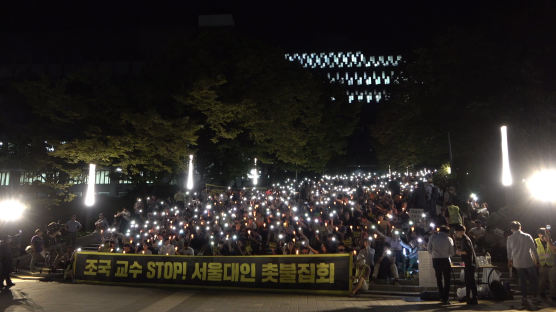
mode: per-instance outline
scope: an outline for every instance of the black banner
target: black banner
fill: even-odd
[[[237,288],[300,291],[346,294],[351,290],[350,278],[352,263],[352,254],[277,256],[179,256],[121,254],[90,252],[78,252],[74,264],[75,280],[82,282],[95,282],[162,285],[201,287]]]

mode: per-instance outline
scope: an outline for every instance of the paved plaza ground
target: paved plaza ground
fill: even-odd
[[[89,311],[94,312],[130,311],[137,312],[220,311],[262,311],[267,312],[278,311],[282,312],[295,311],[370,311],[396,312],[417,311],[517,311],[519,300],[496,303],[482,300],[479,305],[470,310],[467,305],[459,303],[443,306],[436,302],[422,301],[415,297],[362,296],[354,297],[284,294],[252,292],[218,291],[116,286],[77,284],[41,281],[34,279],[14,279],[16,286],[9,290],[3,289],[0,294],[0,312],[38,311],[53,312]],[[556,308],[546,305],[537,311],[556,311]]]

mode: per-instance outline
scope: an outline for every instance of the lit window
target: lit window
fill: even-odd
[[[0,172],[0,186],[7,186],[9,185],[10,173],[7,171],[3,171],[5,172]]]
[[[35,182],[39,182],[43,183],[46,182],[46,174],[44,173],[38,175],[30,172],[24,172],[20,177],[20,184],[31,184]]]
[[[110,184],[110,176],[109,178],[110,171],[108,170],[97,170],[96,173],[95,184]]]

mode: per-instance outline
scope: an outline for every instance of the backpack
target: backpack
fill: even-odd
[[[507,300],[511,300],[513,299],[513,295],[512,295],[509,282],[497,280],[493,280],[493,281],[489,283],[490,292],[494,300],[498,300],[500,301]],[[491,272],[490,272],[487,280],[490,281],[490,278],[492,274],[495,270],[491,270]]]

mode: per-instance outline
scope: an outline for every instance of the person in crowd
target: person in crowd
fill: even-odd
[[[10,275],[13,269],[12,258],[11,252],[9,244],[9,238],[7,235],[4,237],[0,237],[0,286],[4,288],[4,282],[6,283],[5,287],[10,288],[16,284],[12,282]]]
[[[114,216],[114,222],[116,227],[120,233],[124,232],[127,228],[128,229],[131,218],[131,213],[124,207],[121,211],[117,212]]]
[[[135,251],[131,244],[124,244],[123,251],[124,254],[134,254],[135,252]]]
[[[407,276],[410,278],[414,273],[418,271],[418,251],[426,251],[425,239],[417,236],[416,232],[412,232],[412,238],[409,243],[410,248],[407,256],[408,260],[407,271]]]
[[[529,292],[529,286],[535,296],[538,294],[539,279],[538,278],[537,269],[540,263],[536,245],[532,237],[528,234],[521,231],[521,224],[517,221],[513,221],[510,225],[510,229],[512,233],[508,238],[506,243],[508,264],[509,269],[515,268],[518,274],[520,287],[522,295],[522,305],[527,308],[532,306],[528,300]],[[539,302],[533,302],[536,304]]]
[[[107,240],[105,242],[100,245],[99,246],[98,250],[99,252],[108,253],[112,251],[110,251],[111,247],[111,241]]]
[[[399,233],[394,232],[392,237],[384,235],[381,231],[376,231],[377,234],[384,239],[384,247],[381,255],[374,266],[372,277],[372,281],[376,280],[380,271],[380,267],[384,260],[388,261],[390,268],[390,273],[393,279],[394,285],[399,285],[399,275],[396,258],[398,254],[401,258],[403,246],[409,247],[404,243],[400,240]]]
[[[140,198],[138,198],[136,202],[134,204],[133,209],[134,215],[139,216],[142,218],[145,210],[145,205],[144,201]]]
[[[143,244],[142,247],[141,251],[137,253],[139,253],[148,255],[152,255],[152,253],[151,249],[150,249],[148,244]]]
[[[175,246],[171,244],[171,240],[169,239],[165,239],[162,246],[159,247],[158,255],[175,255]]]
[[[179,191],[174,194],[174,201],[179,208],[181,208],[185,207],[186,194],[185,194],[183,190],[180,189]]]
[[[64,280],[68,279],[73,276],[73,265],[72,267],[73,262],[75,249],[70,246],[66,246],[64,253],[61,255],[60,260],[60,267],[64,269]]]
[[[551,237],[551,231],[547,228],[545,234],[546,238],[545,239],[547,243],[547,245],[550,249],[553,256],[552,257],[552,261],[553,261],[551,270],[549,274],[552,276],[552,282],[554,283],[556,280],[556,243]],[[552,285],[552,289],[551,287],[550,292],[551,299],[553,304],[556,302],[556,294],[552,291],[554,291],[556,285]]]
[[[474,248],[470,238],[465,234],[466,230],[465,226],[461,225],[456,225],[454,230],[456,241],[460,241],[455,245],[458,246],[456,251],[456,255],[461,256],[463,261],[465,265],[464,274],[466,288],[466,292],[467,304],[472,305],[478,304],[477,285],[475,280],[476,262],[476,256]]]
[[[95,221],[95,230],[96,230],[100,233],[106,232],[109,226],[109,224],[103,213],[100,213],[97,221]]]
[[[354,277],[354,281],[356,284],[349,296],[355,296],[359,290],[363,289],[364,290],[368,290],[368,285],[367,281],[370,275],[370,266],[366,262],[367,257],[363,256],[357,257],[356,272]]]
[[[537,232],[537,238],[535,238],[536,249],[539,257],[539,294],[541,298],[546,298],[545,290],[547,290],[551,298],[556,298],[556,282],[554,273],[554,269],[556,253],[553,250],[553,243],[549,231],[545,228],[539,228]]]
[[[36,229],[34,233],[36,234],[31,238],[31,250],[30,271],[32,272],[36,272],[37,270],[36,266],[37,262],[43,259],[44,247],[43,233],[40,229]]]
[[[459,224],[463,224],[463,220],[460,212],[460,208],[452,202],[450,202],[446,208],[446,223],[449,225],[452,230],[456,228],[454,227]]]
[[[184,246],[183,250],[181,254],[184,255],[194,256],[195,252],[194,253],[194,249],[189,246],[189,242],[188,241],[184,241]]]
[[[427,250],[431,254],[433,261],[433,265],[437,282],[439,293],[442,303],[449,304],[450,283],[451,275],[451,262],[450,257],[454,255],[454,244],[453,240],[449,235],[450,229],[446,226],[440,226],[438,233],[432,235],[429,239]]]
[[[77,217],[75,214],[71,216],[71,219],[66,222],[65,227],[67,233],[68,241],[68,245],[72,247],[73,248],[75,247],[77,236],[77,234],[82,228],[81,222],[77,221]]]
[[[427,208],[427,191],[425,187],[425,185],[423,181],[419,181],[416,188],[413,193],[412,196],[410,204],[410,208],[424,209],[425,211]]]
[[[56,268],[58,264],[59,259],[63,251],[61,244],[62,230],[64,227],[64,225],[58,222],[51,222],[47,225],[47,229],[44,241],[44,248],[46,252],[49,263],[46,264],[52,269]]]
[[[368,265],[371,269],[375,266],[374,260],[375,256],[375,252],[376,252],[374,248],[372,248],[371,240],[369,239],[365,239],[367,240],[363,240],[363,248],[360,249],[357,255],[358,258],[364,258],[365,260],[366,265]]]
[[[480,221],[476,221],[472,222],[473,227],[468,231],[469,235],[473,240],[477,241],[481,240],[485,237],[486,233],[486,229]]]

